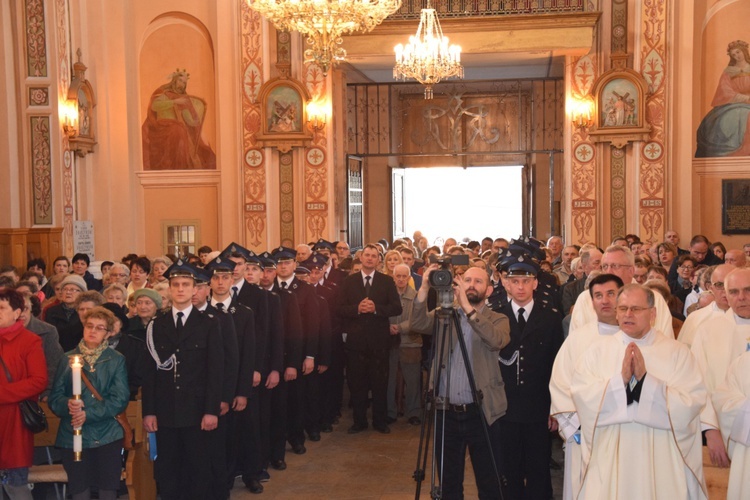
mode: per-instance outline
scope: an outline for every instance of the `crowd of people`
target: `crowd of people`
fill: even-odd
[[[564,498],[703,498],[706,494],[701,455],[705,445],[715,466],[731,468],[729,498],[748,498],[747,455],[750,444],[750,307],[750,245],[733,249],[696,234],[682,250],[677,232],[668,230],[662,243],[641,242],[637,235],[618,236],[607,247],[568,245],[557,235],[544,242],[528,237],[460,242],[450,237],[432,246],[421,232],[389,243],[385,239],[354,250],[344,241],[320,241],[256,253],[234,242],[219,252],[202,246],[195,255],[147,257],[133,254],[100,264],[95,278],[88,254],[56,257],[49,271],[43,259],[31,259],[23,273],[11,265],[0,268],[0,468],[3,489],[12,498],[32,498],[26,485],[33,456],[33,435],[22,423],[18,402],[39,398],[62,420],[57,439],[73,499],[117,498],[124,431],[115,419],[133,399],[142,399],[144,429],[156,439],[155,477],[161,498],[227,499],[238,476],[252,493],[261,493],[272,472],[286,469],[285,453],[306,454],[306,441],[318,441],[338,424],[344,408],[344,383],[348,385],[353,424],[345,431],[352,435],[372,429],[386,435],[397,420],[420,426],[426,393],[436,400],[440,480],[444,498],[462,498],[465,449],[470,452],[480,498],[552,499],[550,440],[558,432],[565,446]],[[449,333],[436,327],[436,310],[444,309],[429,277],[438,267],[433,257],[465,255],[467,264],[451,265],[454,310],[468,352],[463,356],[457,338],[449,337],[445,350],[433,351]],[[85,381],[80,399],[73,397],[71,361],[80,358]],[[82,428],[85,461],[73,459],[73,428]]]

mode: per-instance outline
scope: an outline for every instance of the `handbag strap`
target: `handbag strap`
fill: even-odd
[[[81,377],[86,386],[95,398],[100,401],[103,401],[103,399],[99,392],[96,390],[90,381],[86,374],[84,370],[82,368],[81,373]]]
[[[10,383],[14,382],[13,381],[9,371],[1,356],[0,357],[0,364],[2,364],[8,381]]]

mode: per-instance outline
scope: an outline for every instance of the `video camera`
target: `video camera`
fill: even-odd
[[[443,309],[451,309],[453,306],[454,295],[453,294],[453,286],[454,274],[451,266],[469,266],[469,259],[467,255],[445,255],[437,256],[433,254],[430,257],[430,263],[437,263],[440,267],[431,272],[429,276],[429,284],[437,292],[437,306]]]

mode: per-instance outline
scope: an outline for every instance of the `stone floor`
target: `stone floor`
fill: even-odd
[[[336,425],[333,433],[323,434],[320,442],[306,442],[307,454],[295,455],[289,451],[286,460],[289,467],[284,471],[269,470],[272,479],[264,484],[263,495],[252,495],[244,486],[241,480],[237,480],[231,494],[231,499],[287,499],[295,496],[308,500],[321,499],[376,499],[403,500],[415,498],[416,483],[411,477],[415,470],[420,436],[420,426],[411,426],[403,418],[391,426],[391,434],[383,435],[371,429],[355,435],[349,435],[346,431],[351,424],[350,418],[343,418],[340,424]],[[468,455],[464,485],[466,499],[477,498],[477,491]],[[552,470],[555,499],[562,498],[562,470]],[[558,463],[564,463],[560,441],[556,438],[553,447],[553,456]],[[421,498],[430,498],[430,473],[422,484]]]
[[[306,500],[327,499],[345,500],[366,499],[378,499],[403,500],[415,498],[416,482],[411,478],[415,469],[420,435],[420,426],[411,426],[402,418],[391,426],[391,434],[383,435],[371,429],[355,435],[349,435],[346,431],[351,424],[351,417],[347,413],[335,427],[333,433],[323,434],[320,442],[306,442],[307,454],[296,455],[289,451],[286,458],[288,468],[284,471],[269,470],[272,479],[264,484],[264,492],[260,495],[252,495],[238,478],[231,493],[231,499],[256,499],[260,500],[302,498]],[[466,499],[478,498],[470,461],[468,457],[464,483]],[[50,485],[39,485],[34,491],[34,499],[55,499],[55,493]],[[562,470],[552,470],[553,486],[556,500],[562,498]],[[558,463],[563,464],[563,456],[559,438],[553,441],[553,457]],[[430,478],[429,473],[422,485],[421,498],[430,499]],[[119,499],[128,499],[126,494]]]

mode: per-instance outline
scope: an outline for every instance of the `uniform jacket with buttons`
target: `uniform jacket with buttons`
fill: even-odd
[[[171,310],[156,316],[152,322],[154,346],[162,363],[174,354],[176,358],[176,365],[168,370],[157,369],[156,363],[153,359],[149,362],[143,386],[143,416],[153,415],[157,417],[157,425],[162,426],[180,428],[200,425],[203,416],[207,414],[219,416],[222,392],[224,355],[219,329],[218,319],[212,314],[203,314],[194,307],[184,323],[183,330],[178,338],[175,322]]]
[[[500,366],[503,376],[508,404],[508,408],[504,419],[513,422],[532,422],[546,421],[549,415],[550,401],[549,382],[555,357],[563,341],[562,318],[558,312],[535,301],[523,331],[521,331],[516,317],[513,312],[511,304],[505,305],[501,311],[510,319],[510,343],[500,351],[500,357],[510,361],[518,350],[517,360],[508,366],[501,362]]]

